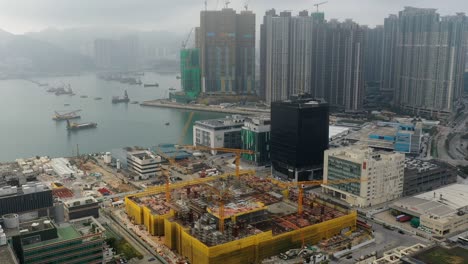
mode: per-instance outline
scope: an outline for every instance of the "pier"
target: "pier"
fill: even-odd
[[[215,112],[220,113],[234,114],[249,115],[270,114],[269,109],[246,108],[240,107],[235,107],[223,108],[219,106],[215,105],[208,105],[210,106],[191,104],[182,104],[169,101],[165,100],[152,100],[150,101],[145,101],[139,105],[142,106],[156,107],[167,108],[171,108],[188,110],[199,111]]]

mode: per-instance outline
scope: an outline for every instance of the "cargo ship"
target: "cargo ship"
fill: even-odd
[[[112,99],[112,103],[114,104],[119,103],[128,103],[130,100],[128,96],[127,92],[125,89],[124,96],[123,98],[122,98],[118,96],[114,96]]]
[[[71,123],[68,119],[67,122],[67,130],[78,130],[82,129],[95,128],[97,127],[97,123],[89,122],[91,123]]]

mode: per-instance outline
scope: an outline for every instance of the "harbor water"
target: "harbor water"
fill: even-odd
[[[129,146],[138,146],[149,147],[164,143],[177,143],[182,135],[182,130],[191,112],[183,110],[147,107],[129,103],[111,104],[112,96],[123,96],[126,89],[131,102],[167,98],[171,87],[180,90],[180,83],[175,74],[164,75],[153,73],[147,73],[143,76],[137,76],[145,83],[159,83],[159,87],[145,87],[141,85],[132,85],[99,79],[95,74],[46,78],[34,78],[41,83],[48,83],[49,87],[41,87],[34,83],[26,80],[0,80],[0,161],[13,161],[18,158],[47,155],[53,157],[76,155],[76,147],[78,143],[80,153],[92,153],[109,151],[114,148]],[[97,122],[97,128],[72,131],[67,131],[66,121],[55,121],[51,119],[55,111],[67,112],[82,109],[78,114],[82,117],[71,121],[80,123],[89,122]],[[75,96],[65,95],[57,96],[53,93],[45,92],[49,88],[63,84],[70,84]],[[195,112],[192,121],[221,117],[226,114],[207,112]],[[184,139],[185,144],[192,144],[192,129],[189,129]],[[95,100],[100,96],[102,100]]]

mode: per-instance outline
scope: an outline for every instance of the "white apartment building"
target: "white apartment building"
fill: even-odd
[[[345,201],[351,205],[359,207],[366,207],[390,201],[402,196],[403,190],[404,165],[405,155],[400,153],[377,151],[366,146],[354,145],[355,146],[332,149],[325,151],[324,158],[324,182],[354,178],[362,179],[360,182],[356,182],[337,184],[322,184],[322,191],[334,197]]]

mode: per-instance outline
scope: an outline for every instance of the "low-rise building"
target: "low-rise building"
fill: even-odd
[[[241,130],[244,124],[246,118],[240,115],[232,115],[225,118],[196,121],[193,127],[193,142],[194,146],[203,146],[215,148],[232,148],[239,149],[242,147],[241,134]],[[217,152],[212,151],[213,154]]]
[[[406,124],[390,122],[377,122],[375,123],[368,124],[358,131],[350,134],[346,138],[352,142],[359,142],[370,147],[381,149],[390,150],[407,154],[416,155],[420,154],[423,133],[422,132],[422,123],[410,124]]]
[[[384,252],[382,257],[377,259],[370,263],[375,264],[397,264],[402,263],[402,258],[406,257],[407,256],[412,255],[426,248],[426,245],[419,243],[414,245],[406,247],[404,246],[400,246],[385,252]]]
[[[43,218],[28,222],[21,223],[17,229],[7,230],[10,234],[11,239],[11,243],[17,257],[21,264],[58,263],[75,264],[82,263],[97,264],[103,262],[103,246],[105,229],[93,217],[88,217],[74,220],[63,224],[57,225],[48,218]]]
[[[51,189],[39,182],[30,182],[23,185],[19,188],[15,186],[5,186],[0,188],[0,216],[7,214],[15,213],[25,217],[23,218],[35,217],[43,215],[47,215],[48,210],[53,207],[53,197]]]
[[[402,199],[390,205],[391,208],[409,216],[416,217],[420,219],[419,229],[434,235],[441,236],[468,229],[468,186],[461,184],[454,184],[432,191],[423,193],[415,196]]]
[[[242,149],[250,150],[255,152],[255,154],[242,154],[242,158],[247,161],[251,162],[259,166],[267,165],[271,162],[270,157],[270,125],[271,121],[269,116],[261,116],[259,117],[247,118],[241,131]]]
[[[391,152],[378,151],[366,146],[354,145],[355,146],[330,149],[324,152],[324,180],[325,184],[322,185],[322,191],[327,194],[347,202],[351,205],[361,207],[366,207],[390,201],[402,196],[403,190],[404,161],[405,157],[404,154]],[[361,179],[361,182],[354,182],[338,184],[326,184],[327,181],[347,180],[345,179]]]
[[[441,162],[433,161],[425,161],[414,159],[406,159],[405,162],[404,178],[403,191],[403,196],[408,196],[423,192],[430,191],[446,185],[456,183],[457,179],[457,174],[455,169],[448,165]]]
[[[99,217],[99,202],[93,197],[90,196],[64,201],[64,207],[65,217],[66,221],[72,220],[80,218],[92,216],[92,217],[97,218]]]
[[[129,170],[137,174],[140,179],[147,179],[151,177],[155,177],[157,172],[161,170],[160,163],[162,162],[161,157],[153,154],[147,150],[136,150],[127,153],[127,166]]]

